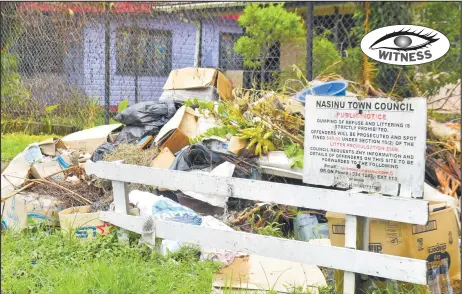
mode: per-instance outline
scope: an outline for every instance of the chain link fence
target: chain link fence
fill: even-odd
[[[280,34],[280,39],[274,40],[272,32],[266,35],[265,50],[253,51],[248,47],[253,44],[251,39],[241,50],[236,50],[240,39],[252,35],[252,29],[242,23],[241,17],[246,14],[247,3],[235,2],[119,2],[109,3],[12,2],[1,3],[2,75],[1,95],[2,117],[2,131],[6,130],[6,123],[14,125],[39,122],[46,125],[69,125],[81,128],[104,123],[105,113],[117,111],[117,104],[126,99],[131,103],[158,99],[171,70],[186,67],[211,67],[220,69],[231,78],[235,87],[264,88],[295,93],[307,86],[305,80],[342,78],[350,81],[350,91],[360,91],[365,82],[370,82],[374,89],[386,95],[400,97],[423,96],[429,99],[430,107],[441,110],[460,111],[461,40],[460,23],[460,4],[455,2],[370,2],[289,2],[284,4],[283,9],[297,17],[297,23],[293,24],[293,37]],[[368,62],[366,67],[360,47],[360,42],[365,33],[381,26],[407,24],[428,26],[446,35],[452,44],[449,52],[442,58],[424,65],[402,67]],[[262,28],[274,28],[274,33],[282,23],[272,22],[256,12],[253,21],[263,21]],[[304,33],[294,36],[300,24]]]

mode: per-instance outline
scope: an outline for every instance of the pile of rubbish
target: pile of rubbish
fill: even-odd
[[[305,185],[302,181],[304,130],[304,98],[300,95],[291,97],[275,92],[233,89],[232,83],[217,69],[186,68],[172,71],[164,87],[164,92],[158,101],[148,101],[134,104],[119,113],[113,118],[121,124],[104,125],[70,134],[60,139],[54,138],[30,145],[13,159],[2,173],[1,188],[3,229],[26,229],[37,223],[58,226],[64,231],[75,234],[78,238],[87,239],[110,233],[110,225],[99,220],[97,213],[113,209],[112,182],[86,175],[84,165],[86,161],[115,161],[135,165],[213,175]],[[329,239],[328,218],[325,211],[303,210],[299,208],[196,193],[191,191],[170,191],[160,187],[129,184],[130,214],[145,215],[196,225],[262,234],[308,241],[314,239]],[[429,119],[425,193],[431,201],[448,201],[459,215],[458,200],[461,194],[460,153],[460,124]],[[228,265],[243,254],[212,248],[201,248],[202,258],[216,260]],[[165,253],[177,251],[183,244],[164,239],[161,250]]]

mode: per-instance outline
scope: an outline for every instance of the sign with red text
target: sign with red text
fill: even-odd
[[[418,198],[423,198],[425,162],[427,112],[426,98],[406,98],[401,103],[388,98],[368,98],[359,100],[355,97],[306,96],[304,160],[304,174],[303,179],[304,183],[333,187],[355,189],[389,195]]]

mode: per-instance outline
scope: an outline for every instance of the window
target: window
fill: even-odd
[[[117,74],[123,75],[144,76],[168,76],[172,68],[172,36],[170,31],[142,29],[132,29],[122,28],[117,30],[116,49],[116,66]]]
[[[243,60],[241,56],[234,51],[234,46],[237,40],[240,36],[239,34],[225,33],[221,33],[219,43],[219,67],[224,70],[243,70]]]

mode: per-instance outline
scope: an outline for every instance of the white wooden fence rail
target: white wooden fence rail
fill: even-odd
[[[100,212],[100,218],[122,228],[141,234],[144,240],[154,243],[155,237],[212,246],[219,248],[233,250],[338,269],[345,271],[344,284],[344,293],[349,294],[355,292],[354,273],[370,275],[423,285],[427,284],[427,266],[426,261],[364,251],[356,249],[356,234],[357,216],[382,219],[414,224],[426,224],[428,220],[428,202],[414,199],[382,196],[383,195],[356,193],[252,180],[212,176],[186,172],[137,166],[111,162],[94,162],[88,161],[85,166],[87,174],[113,181],[115,208],[115,212]],[[175,190],[185,190],[200,193],[239,198],[335,212],[347,214],[345,232],[345,248],[311,244],[305,242],[240,232],[233,232],[153,219],[149,217],[128,216],[128,202],[127,183],[134,183],[152,185]]]

